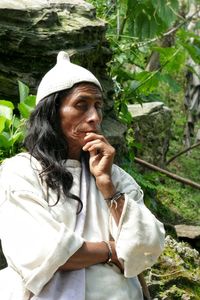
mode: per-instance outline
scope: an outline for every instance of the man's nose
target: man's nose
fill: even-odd
[[[93,107],[89,109],[87,116],[88,122],[91,122],[100,123],[102,119],[102,115],[101,111],[97,109],[94,107]]]

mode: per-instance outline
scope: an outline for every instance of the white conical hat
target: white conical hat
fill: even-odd
[[[78,65],[71,63],[69,56],[66,52],[60,51],[57,56],[57,62],[55,66],[47,72],[40,82],[37,93],[36,100],[36,104],[42,99],[51,94],[59,91],[73,87],[76,83],[85,82],[90,82],[95,84],[102,90],[101,84],[95,76],[88,70]]]

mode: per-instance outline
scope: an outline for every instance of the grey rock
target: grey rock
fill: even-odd
[[[140,104],[132,104],[128,105],[129,110],[133,118],[137,117],[153,113],[154,112],[161,110],[163,108],[164,104],[165,103],[161,102],[155,101],[157,102],[151,102]]]
[[[161,102],[151,102],[149,103],[128,105],[128,108],[133,118],[132,129],[133,127],[135,141],[141,146],[135,149],[136,156],[137,156],[149,162],[162,167],[165,165],[166,159],[166,154],[168,150],[171,133],[172,114],[170,109]]]
[[[177,225],[175,225],[175,229],[178,237],[182,237],[183,239],[183,237],[191,239],[200,239],[200,226],[196,226],[181,224]]]
[[[80,64],[90,69],[99,78],[102,83],[107,80],[111,82],[106,73],[106,64],[110,57],[111,53],[106,44],[105,37],[105,33],[106,27],[104,22],[96,18],[94,6],[83,1],[66,1],[62,0],[46,1],[23,1],[19,0],[11,1],[9,0],[0,2],[0,41],[1,45],[0,50],[0,98],[4,98],[16,100],[18,98],[17,81],[18,79],[29,85],[33,94],[35,93],[38,83],[46,71],[54,65],[57,53],[61,50],[67,50],[71,56],[72,61]],[[112,84],[110,86],[112,90]]]
[[[7,9],[8,8],[14,10],[12,9],[21,10],[40,9],[42,8],[55,6],[62,4],[68,4],[68,2],[71,6],[73,4],[81,6],[85,6],[86,9],[91,5],[82,0],[73,0],[73,3],[72,0],[33,0],[35,1],[29,0],[8,0],[10,1],[5,0],[1,0],[0,7],[1,8]]]

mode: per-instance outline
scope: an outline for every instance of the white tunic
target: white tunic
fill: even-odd
[[[46,284],[51,280],[58,268],[66,262],[82,245],[84,241],[98,242],[109,239],[110,234],[116,242],[116,249],[118,257],[124,264],[124,276],[116,266],[110,266],[106,264],[99,264],[86,268],[86,279],[85,300],[125,300],[142,300],[141,289],[136,276],[145,269],[153,265],[162,251],[164,244],[164,227],[145,206],[143,202],[143,194],[140,188],[130,175],[114,164],[112,170],[112,177],[116,190],[125,193],[125,203],[118,227],[115,223],[101,194],[96,186],[94,177],[90,175],[89,193],[87,203],[86,221],[82,237],[74,232],[76,223],[77,201],[70,199],[65,200],[62,194],[58,205],[52,206],[56,200],[55,191],[49,190],[49,204],[47,200],[47,192],[45,183],[41,181],[39,174],[40,164],[26,152],[4,161],[0,170],[0,236],[4,253],[8,263],[8,267],[0,272],[0,300],[28,300],[34,295],[38,295]],[[64,163],[73,176],[74,180],[71,193],[79,196],[80,186],[81,165],[79,161],[68,160]]]

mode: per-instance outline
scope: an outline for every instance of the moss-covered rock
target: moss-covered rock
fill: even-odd
[[[187,244],[182,242],[178,242],[170,236],[166,236],[165,248],[157,263],[146,273],[146,279],[151,293],[152,299],[156,300],[173,300],[177,299],[186,300],[196,300],[200,299],[200,258],[198,250],[193,249]]]
[[[19,0],[13,1],[11,6],[9,0],[3,0],[0,4],[0,40],[1,44],[0,53],[0,77],[1,81],[0,90],[0,98],[17,99],[17,79],[21,80],[31,87],[31,91],[35,93],[38,82],[46,71],[55,64],[56,54],[61,50],[66,50],[72,55],[72,60],[77,62],[93,71],[100,80],[107,79],[106,70],[106,64],[111,53],[106,45],[105,36],[106,26],[104,22],[96,18],[94,6],[83,1],[65,1],[61,0],[47,1],[40,0],[34,1],[27,1]]]

